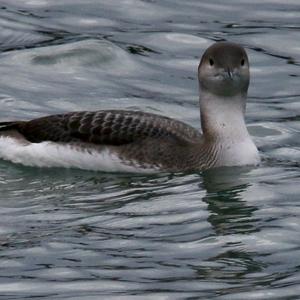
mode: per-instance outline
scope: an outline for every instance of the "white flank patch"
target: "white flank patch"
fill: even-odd
[[[77,147],[72,145],[58,144],[53,142],[31,143],[25,144],[21,141],[11,137],[4,136],[0,136],[0,159],[2,159],[27,166],[44,167],[53,167],[76,168],[87,170],[110,172],[153,173],[160,171],[158,169],[153,167],[145,168],[139,167],[138,163],[133,165],[128,165],[107,148],[103,148],[102,152],[95,149],[85,149],[82,147]]]

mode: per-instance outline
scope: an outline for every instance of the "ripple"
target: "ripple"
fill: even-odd
[[[44,42],[53,40],[53,37],[46,33],[38,32],[35,30],[35,26],[23,21],[21,17],[21,21],[18,14],[11,14],[9,17],[0,11],[0,29],[1,27],[0,34],[0,51],[7,51],[17,49],[21,49],[25,47],[34,47]]]
[[[199,121],[197,74],[196,70],[201,54],[214,40],[229,40],[244,44],[250,57],[252,74],[247,120],[251,132],[260,148],[263,159],[261,166],[241,168],[222,168],[196,174],[162,174],[154,176],[133,176],[126,174],[108,174],[59,169],[37,169],[0,162],[0,264],[2,268],[0,287],[2,298],[85,299],[175,299],[179,298],[202,299],[299,299],[299,172],[299,100],[298,1],[294,0],[285,3],[276,0],[247,2],[231,0],[224,4],[192,0],[126,1],[67,0],[61,1],[25,0],[4,0],[0,12],[1,18],[0,95],[0,119],[25,119],[46,114],[72,110],[114,108],[132,108],[165,114],[198,126]]]
[[[298,42],[300,36],[298,32],[294,31],[289,33],[289,36],[283,33],[263,34],[256,35],[254,34],[248,37],[247,36],[247,41],[244,37],[243,39],[247,44],[251,44],[253,46],[258,47],[270,54],[273,55],[283,56],[287,58],[290,56],[294,58],[295,60],[300,61],[299,50],[300,52],[300,46]],[[288,47],[281,47],[287,44],[288,41]],[[277,42],[280,40],[280,43]]]
[[[122,77],[138,76],[142,70],[138,62],[134,61],[129,54],[117,46],[107,41],[90,39],[58,45],[41,47],[28,50],[14,51],[4,54],[0,57],[1,61],[0,71],[7,75],[0,78],[0,82],[4,95],[10,94],[11,89],[15,91],[14,95],[18,99],[11,102],[6,102],[6,111],[4,108],[2,113],[6,118],[11,115],[13,119],[20,114],[20,108],[28,112],[31,118],[35,116],[31,112],[45,111],[45,107],[49,107],[48,109],[49,113],[57,113],[59,108],[63,111],[79,110],[83,110],[83,104],[90,105],[90,108],[86,107],[85,109],[94,109],[95,105],[99,105],[99,98],[103,97],[103,103],[107,103],[107,99],[111,99],[113,90],[118,95],[119,89],[117,85],[118,83],[115,77]],[[82,101],[82,99],[90,99],[90,101]],[[12,103],[15,111],[12,111]]]
[[[71,73],[75,71],[76,67],[80,67],[97,68],[108,73],[118,72],[119,73],[130,72],[134,68],[134,64],[127,54],[123,50],[111,43],[101,40],[85,40],[76,42],[54,46],[47,46],[20,52],[12,53],[9,56],[5,57],[6,64],[12,63],[15,65],[20,65],[26,69],[26,65],[34,68],[35,66],[44,68],[44,70],[48,72]]]
[[[190,52],[194,50],[198,54],[203,50],[207,48],[211,43],[210,41],[204,38],[187,34],[177,33],[154,33],[149,35],[145,38],[141,39],[141,43],[147,45],[153,49],[157,51],[164,51],[177,52],[181,53],[186,51]]]

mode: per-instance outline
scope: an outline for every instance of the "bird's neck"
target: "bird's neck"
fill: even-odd
[[[213,141],[223,142],[228,141],[240,141],[250,137],[246,126],[244,117],[246,98],[246,94],[240,94],[228,97],[213,94],[207,91],[202,91],[200,95],[200,100],[201,122],[204,138]]]
[[[210,163],[215,167],[222,166],[253,165],[258,164],[260,160],[258,151],[249,134],[246,126],[244,117],[246,98],[246,94],[229,97],[216,96],[207,92],[202,92],[200,98],[201,120],[204,140],[206,145],[208,145],[208,151],[213,158]]]

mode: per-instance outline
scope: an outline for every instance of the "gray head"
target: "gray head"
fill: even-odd
[[[217,42],[208,48],[203,55],[198,70],[199,82],[201,90],[225,97],[240,94],[246,94],[249,86],[249,63],[247,55],[243,47],[233,43],[225,42]]]

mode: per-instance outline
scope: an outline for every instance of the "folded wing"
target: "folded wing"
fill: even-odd
[[[182,143],[192,141],[201,136],[195,129],[181,122],[166,117],[153,114],[134,111],[110,110],[90,112],[75,112],[64,114],[48,116],[24,122],[6,122],[0,130],[11,129],[15,129],[31,142],[36,143],[45,141],[62,142],[84,142],[96,144],[115,145],[117,146],[131,143],[145,139],[149,137],[154,138],[170,137],[175,139]]]

